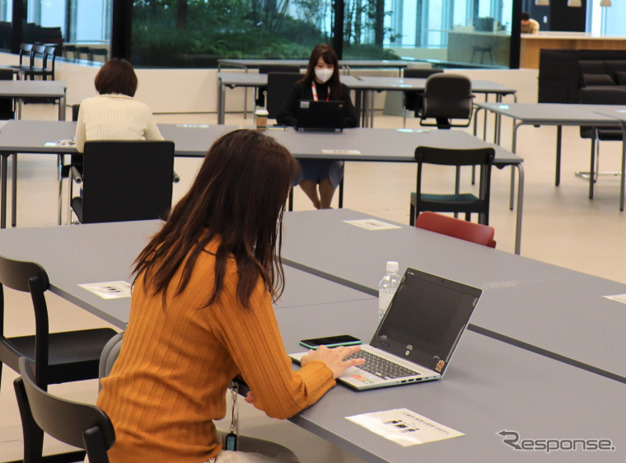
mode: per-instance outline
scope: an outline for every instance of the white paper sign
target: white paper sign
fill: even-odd
[[[329,154],[348,155],[359,155],[362,153],[358,150],[350,149],[322,149],[322,153],[325,154]]]
[[[626,304],[626,294],[618,294],[616,295],[611,295],[603,296],[604,298],[618,302],[623,303],[621,304]]]
[[[65,146],[75,146],[75,138],[70,138],[72,139],[68,139],[58,140],[54,142],[46,142],[45,141],[44,146],[48,147]]]
[[[345,223],[369,230],[383,230],[398,229],[402,227],[375,219],[359,219],[357,220],[344,220]]]
[[[442,440],[457,437],[465,435],[464,434],[446,426],[440,424],[414,412],[405,408],[369,413],[346,417],[349,420],[359,425],[364,427],[372,432],[396,443],[404,447]]]
[[[124,281],[110,281],[108,282],[103,282],[79,284],[79,286],[91,292],[104,299],[131,298],[131,284]]]

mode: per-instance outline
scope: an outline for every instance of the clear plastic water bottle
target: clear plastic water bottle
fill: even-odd
[[[398,272],[399,270],[399,263],[395,261],[388,261],[386,264],[386,272],[379,283],[379,305],[378,309],[379,315],[379,320],[382,319],[399,285],[401,278]]]

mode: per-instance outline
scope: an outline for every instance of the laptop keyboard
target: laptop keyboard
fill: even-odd
[[[356,358],[363,358],[367,361],[362,365],[356,367],[382,379],[392,379],[418,375],[416,371],[411,370],[395,363],[378,356],[365,351],[359,351],[347,358],[349,359]]]

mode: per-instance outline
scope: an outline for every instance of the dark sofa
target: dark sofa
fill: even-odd
[[[538,99],[539,103],[580,103],[580,91],[581,87],[598,86],[608,86],[623,89],[626,93],[626,50],[561,50],[541,49],[540,57]]]

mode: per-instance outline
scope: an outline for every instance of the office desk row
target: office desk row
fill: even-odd
[[[479,108],[492,112],[499,116],[506,116],[513,119],[512,152],[517,153],[517,132],[520,127],[529,125],[533,126],[548,125],[557,126],[556,145],[556,158],[555,181],[557,187],[560,183],[562,126],[589,126],[596,127],[609,126],[622,127],[622,122],[626,122],[626,107],[622,106],[583,104],[566,104],[548,103],[526,104],[476,103]],[[620,183],[620,211],[624,211],[625,183],[626,143],[623,143],[622,169]],[[589,198],[592,199],[594,195],[594,178],[595,162],[593,152],[590,161]],[[496,123],[496,143],[500,144],[500,118]]]
[[[623,460],[626,444],[626,436],[623,431],[626,406],[623,382],[472,331],[465,332],[446,377],[441,381],[357,393],[342,386],[335,387],[318,403],[292,418],[293,422],[369,462],[534,461],[567,462],[610,462]],[[503,278],[516,278],[520,285],[579,278],[581,286],[589,277],[458,240],[403,226],[396,230],[371,232],[346,224],[342,220],[368,217],[346,210],[286,213],[283,255],[287,255],[285,294],[275,309],[287,353],[300,350],[298,339],[347,332],[368,341],[377,325],[377,300],[364,290],[355,290],[332,280],[339,275],[371,287],[388,258],[396,257],[399,246],[404,248],[400,264],[432,271],[472,284],[480,283],[485,291],[472,323],[493,315],[493,306],[510,287],[501,283]],[[128,318],[130,299],[104,300],[77,286],[81,283],[129,279],[131,262],[160,224],[155,221],[28,229],[0,230],[0,255],[37,261],[47,269],[53,292],[123,329]],[[459,438],[422,445],[402,447],[348,421],[344,417],[404,407],[467,434]],[[614,450],[598,451],[518,451],[505,443],[500,431],[517,432],[522,439],[607,439]],[[559,338],[576,338],[581,333],[568,331],[572,323],[560,319],[561,327],[552,322],[552,335]],[[318,251],[321,259],[345,244],[349,236],[362,255],[355,254],[353,246],[337,253],[324,266],[310,255]],[[623,327],[622,318],[604,326],[608,337]],[[82,259],[68,266],[66,256],[69,248]],[[503,298],[513,303],[525,296],[512,292]],[[551,311],[561,309],[557,306],[568,302],[553,298]],[[484,271],[475,265],[476,259],[485,260]],[[530,307],[529,321],[538,313]],[[619,341],[618,352],[623,352],[624,340]],[[537,319],[534,324],[538,328],[545,320]],[[519,319],[511,318],[509,324],[517,324]],[[362,239],[364,232],[375,238]],[[564,288],[556,287],[559,297]],[[318,239],[309,241],[316,231]],[[313,224],[311,232],[302,232]],[[472,268],[481,274],[472,276]],[[603,306],[593,310],[611,310]]]
[[[515,252],[519,253],[521,249],[521,239],[523,204],[524,172],[521,158],[496,145],[489,144],[462,131],[417,130],[407,129],[359,129],[345,129],[342,133],[299,133],[290,128],[265,132],[287,147],[297,159],[327,159],[351,161],[396,162],[414,162],[414,149],[421,145],[445,148],[479,148],[491,145],[496,151],[494,165],[498,167],[513,166],[519,174],[515,241]],[[6,158],[13,153],[38,153],[59,154],[59,168],[62,164],[62,154],[76,153],[75,146],[59,144],[48,146],[51,141],[70,139],[75,135],[75,124],[71,122],[34,121],[10,121],[0,131],[0,153],[2,157],[2,172],[0,221],[3,228],[6,222],[6,191],[7,187]],[[175,141],[175,156],[203,157],[213,142],[221,135],[238,127],[234,126],[216,125],[211,126],[182,124],[159,124],[159,128],[165,139]],[[12,225],[16,225],[16,186],[17,170],[15,161],[13,167],[13,192]]]
[[[426,78],[383,77],[377,76],[349,76],[341,76],[341,81],[351,90],[356,92],[355,104],[363,127],[373,127],[374,103],[373,92],[390,91],[424,91]],[[262,74],[223,72],[218,72],[218,124],[224,124],[225,118],[226,87],[232,89],[237,87],[254,88],[262,87],[267,85],[267,74]],[[484,80],[472,80],[472,92],[487,95],[496,94],[496,99],[499,103],[504,95],[516,95],[516,90],[495,82]]]
[[[17,119],[21,119],[23,101],[30,99],[53,99],[58,105],[58,120],[65,120],[66,115],[66,83],[61,81],[16,80],[18,81],[9,80],[7,81],[0,81],[0,98],[11,98],[17,100]]]
[[[307,212],[293,212],[285,216],[282,257],[288,264],[322,277],[358,288],[371,294],[377,294],[377,286],[387,260],[398,260],[402,271],[409,266],[481,288],[485,291],[471,322],[477,331],[554,358],[558,358],[626,383],[626,337],[622,334],[626,322],[626,305],[602,297],[626,293],[626,285],[481,246],[396,223],[399,228],[373,231],[347,224],[344,220],[363,220],[371,217],[359,212],[344,209],[319,211],[314,214]]]

